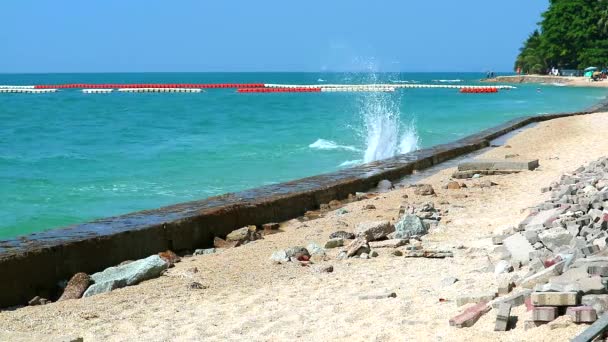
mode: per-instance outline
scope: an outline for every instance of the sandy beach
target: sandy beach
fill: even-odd
[[[534,83],[557,84],[561,84],[576,87],[608,87],[608,80],[594,81],[589,81],[589,79],[585,77],[559,76],[540,75],[517,75],[513,76],[500,76],[490,79],[483,80],[483,82],[492,83]]]
[[[457,296],[496,289],[497,281],[493,273],[483,270],[493,258],[491,237],[497,228],[517,225],[528,213],[526,209],[541,202],[548,197],[539,190],[558,179],[560,175],[607,154],[608,142],[596,133],[608,129],[608,112],[548,121],[526,129],[507,140],[503,146],[485,150],[474,158],[504,158],[506,154],[516,154],[521,158],[539,158],[541,166],[537,170],[508,175],[481,177],[498,185],[487,188],[474,187],[477,180],[465,180],[467,188],[455,190],[443,189],[454,170],[453,166],[424,173],[416,182],[431,184],[436,192],[436,196],[418,196],[408,185],[412,178],[406,178],[395,190],[343,206],[349,212],[328,211],[319,219],[307,221],[293,220],[281,224],[281,231],[249,244],[208,255],[185,257],[163,276],[137,285],[86,298],[0,312],[0,340],[46,340],[62,336],[83,337],[85,341],[222,341],[230,340],[281,341],[291,340],[394,341],[465,341],[481,340],[504,341],[563,341],[585,329],[588,325],[543,326],[525,331],[522,323],[531,315],[522,305],[513,309],[512,314],[519,318],[515,329],[505,332],[494,332],[495,309],[484,315],[473,327],[460,329],[449,326],[448,320],[463,310],[454,304]],[[273,264],[268,258],[276,250],[315,242],[323,246],[330,233],[340,230],[353,231],[358,222],[386,219],[397,220],[400,205],[418,205],[430,201],[443,212],[440,226],[421,239],[425,247],[453,251],[454,258],[439,259],[407,258],[391,255],[391,249],[378,249],[378,258],[335,260],[339,249],[328,250],[328,260],[316,264],[334,266],[333,273],[319,273],[295,263]],[[392,290],[397,298],[363,300],[358,296]],[[203,284],[205,289],[190,289],[187,285],[193,281]],[[459,281],[449,286],[442,281],[455,276]],[[363,209],[371,203],[376,209]],[[527,270],[515,271],[523,275]]]

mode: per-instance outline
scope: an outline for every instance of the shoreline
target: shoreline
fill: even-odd
[[[500,76],[490,79],[482,79],[481,83],[495,83],[518,84],[526,83],[537,84],[558,84],[566,86],[579,87],[588,87],[601,88],[608,87],[608,80],[589,82],[587,78],[583,77],[561,76],[537,75],[514,75],[512,76]]]
[[[30,340],[38,336],[78,336],[88,340],[232,340],[239,339],[281,341],[289,339],[306,340],[408,340],[476,341],[563,340],[564,336],[573,337],[588,326],[563,322],[555,327],[551,324],[525,331],[524,322],[530,314],[524,306],[513,308],[512,315],[519,317],[516,327],[508,332],[494,332],[495,311],[481,317],[472,328],[460,329],[448,326],[448,320],[463,310],[455,303],[459,297],[496,289],[498,279],[486,269],[489,261],[496,262],[492,237],[505,226],[516,225],[526,216],[528,210],[549,197],[539,189],[557,180],[560,176],[604,154],[608,144],[592,133],[608,126],[608,112],[546,121],[525,129],[507,140],[504,146],[486,149],[475,158],[503,158],[507,154],[518,154],[523,158],[540,158],[541,168],[508,175],[483,176],[481,180],[498,184],[488,188],[475,187],[477,180],[466,180],[467,188],[455,190],[444,189],[454,168],[444,169],[424,177],[418,182],[432,185],[437,193],[431,197],[416,194],[413,187],[402,186],[361,201],[345,204],[342,210],[327,211],[319,218],[306,221],[292,220],[281,223],[281,232],[242,246],[207,255],[186,257],[162,277],[96,296],[0,312],[0,337],[7,330],[7,338]],[[426,248],[454,251],[454,259],[412,259],[391,255],[391,249],[378,249],[378,258],[336,260],[337,249],[327,249],[328,259],[316,263],[320,266],[333,265],[334,272],[326,274],[315,273],[312,268],[293,263],[274,265],[267,259],[274,250],[314,242],[324,244],[329,234],[338,230],[353,231],[359,222],[395,219],[401,205],[419,206],[430,201],[443,213],[440,225],[421,239]],[[384,299],[360,299],[384,290],[395,292],[397,297]],[[187,286],[192,280],[205,285],[203,290],[191,290]],[[510,274],[525,277],[527,267]],[[452,285],[444,285],[449,279],[458,279]]]
[[[395,180],[454,158],[488,147],[491,140],[529,124],[564,117],[589,114],[606,111],[608,102],[601,102],[587,110],[579,112],[530,116],[512,120],[450,143],[435,146],[385,160],[334,172],[293,181],[166,207],[123,215],[0,241],[0,273],[5,274],[13,282],[0,284],[0,307],[22,304],[36,295],[49,296],[56,291],[56,283],[78,272],[92,273],[127,260],[137,259],[166,250],[187,251],[211,246],[214,237],[223,237],[233,230],[248,225],[260,225],[271,222],[281,222],[301,216],[307,211],[319,209],[320,205],[335,200],[342,200],[357,192],[363,192],[373,188],[383,179]],[[23,268],[41,270],[35,274],[23,272]]]

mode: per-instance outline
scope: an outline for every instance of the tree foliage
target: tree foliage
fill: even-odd
[[[562,69],[582,69],[589,66],[595,66],[602,67],[608,65],[608,0],[551,0],[548,10],[543,13],[539,28],[532,33],[525,42],[515,63],[515,69],[519,68],[526,73],[542,73],[553,66]]]

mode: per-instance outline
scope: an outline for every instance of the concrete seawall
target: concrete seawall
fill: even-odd
[[[167,249],[178,251],[211,246],[214,236],[224,236],[234,229],[244,226],[283,221],[303,215],[305,211],[314,209],[334,199],[345,199],[349,194],[359,191],[367,191],[383,179],[396,180],[411,173],[488,146],[490,141],[502,135],[532,123],[562,117],[586,114],[606,110],[606,104],[600,104],[586,111],[518,118],[451,143],[439,145],[392,158],[331,173],[190,202],[103,219],[59,229],[38,233],[0,242],[0,307],[22,304],[37,295],[49,298],[57,291],[57,283],[70,277],[77,272],[93,273],[126,260],[142,258]]]

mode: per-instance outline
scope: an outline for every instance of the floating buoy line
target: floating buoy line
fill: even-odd
[[[325,92],[393,92],[399,89],[456,89],[463,93],[479,94],[486,93],[496,93],[500,90],[507,89],[516,89],[516,87],[507,85],[484,86],[470,85],[416,84],[334,84],[312,85],[284,84],[244,83],[200,84],[148,84],[68,84],[46,85],[0,85],[0,93],[28,93],[33,94],[52,93],[65,89],[80,89],[83,94],[104,94],[111,93],[115,90],[122,93],[201,93],[205,89],[236,89],[236,93],[302,93]]]

